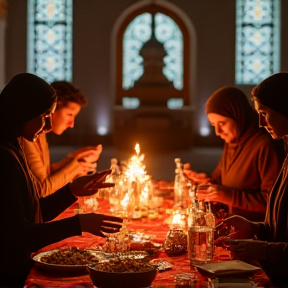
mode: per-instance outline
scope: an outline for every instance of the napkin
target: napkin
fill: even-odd
[[[206,277],[218,278],[222,276],[237,276],[242,275],[244,277],[251,276],[257,271],[262,269],[242,261],[238,260],[231,260],[229,261],[222,261],[211,263],[207,263],[199,265],[193,265],[198,269],[199,273]]]

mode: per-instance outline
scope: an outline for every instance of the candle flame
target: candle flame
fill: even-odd
[[[146,175],[145,166],[143,163],[144,155],[139,155],[140,151],[140,147],[139,143],[136,143],[135,148],[136,155],[133,155],[129,161],[127,169],[125,172],[126,176],[128,177],[130,181],[142,181],[143,177]]]
[[[136,143],[135,147],[135,151],[137,155],[138,156],[140,152],[140,147],[139,143]]]

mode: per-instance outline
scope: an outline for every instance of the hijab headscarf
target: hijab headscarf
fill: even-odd
[[[24,123],[44,113],[57,101],[55,90],[47,82],[35,75],[27,73],[22,73],[13,77],[9,83],[5,86],[0,95],[0,105],[1,109],[0,116],[0,149],[7,151],[14,156],[15,160],[19,163],[19,169],[22,169],[23,175],[26,179],[28,195],[32,209],[29,210],[31,219],[33,218],[36,223],[42,222],[42,216],[36,189],[34,185],[34,179],[31,173],[24,154],[18,140],[18,131]]]
[[[0,130],[13,130],[28,121],[50,109],[52,104],[57,101],[56,93],[52,86],[38,76],[28,73],[22,73],[14,76],[6,86],[5,86],[0,95],[0,105],[1,109],[0,118]]]
[[[288,73],[281,72],[273,75],[267,78],[255,87],[252,90],[251,94],[259,99],[262,103],[262,104],[275,111],[278,112],[287,118],[288,118]]]
[[[213,113],[221,115],[232,119],[236,121],[240,133],[238,139],[236,139],[236,142],[242,142],[244,139],[247,131],[250,130],[251,126],[255,129],[258,128],[258,118],[257,113],[250,104],[245,94],[239,89],[235,87],[229,86],[225,86],[215,91],[206,102],[206,114]]]

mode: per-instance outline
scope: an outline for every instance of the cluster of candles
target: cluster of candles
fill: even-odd
[[[147,217],[151,219],[154,219],[158,217],[158,212],[155,206],[155,198],[153,204],[153,185],[151,176],[146,173],[144,162],[144,154],[140,154],[140,146],[137,142],[135,146],[135,153],[128,161],[126,166],[121,169],[117,169],[116,163],[112,164],[112,170],[111,181],[115,182],[115,187],[109,190],[109,197],[112,214],[134,219],[138,219],[142,217]],[[116,171],[120,171],[117,174]]]

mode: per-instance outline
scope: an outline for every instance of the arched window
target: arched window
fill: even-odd
[[[49,82],[52,82],[56,80],[61,80],[72,81],[72,23],[73,19],[72,10],[72,0],[28,0],[28,62],[28,72],[36,74]]]
[[[270,75],[279,71],[280,55],[280,0],[236,0],[236,71],[235,76],[237,84],[257,84]]]
[[[117,40],[117,82],[116,101],[118,105],[123,105],[124,108],[136,108],[139,106],[167,106],[172,109],[191,104],[189,97],[189,70],[190,54],[189,37],[187,29],[180,17],[171,11],[155,4],[150,4],[130,13],[122,23],[121,27],[118,31]]]

